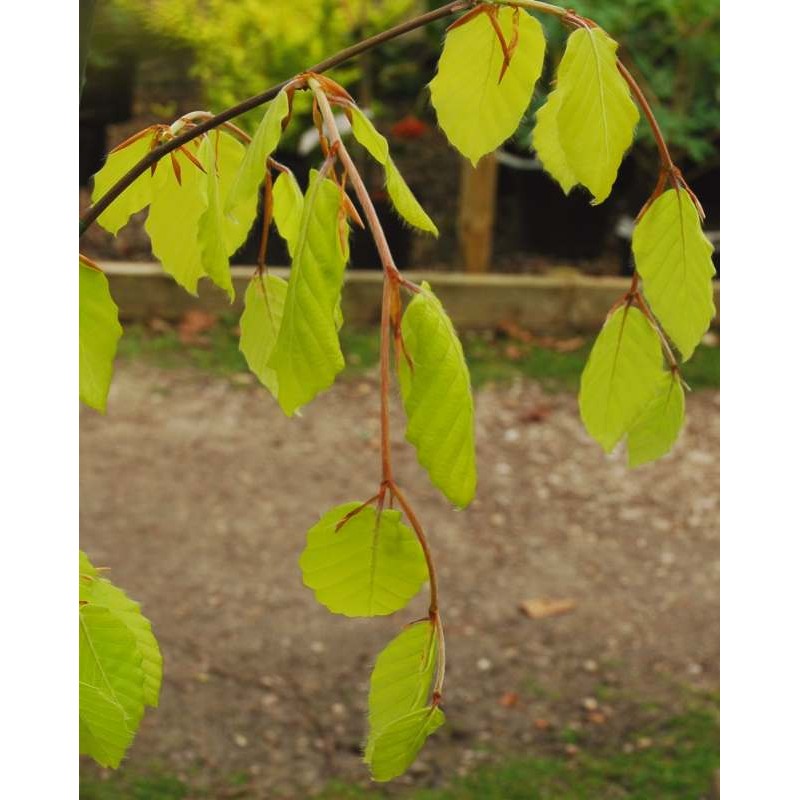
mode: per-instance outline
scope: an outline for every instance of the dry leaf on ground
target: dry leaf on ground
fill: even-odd
[[[519,610],[526,616],[532,619],[542,619],[569,613],[575,609],[577,605],[576,601],[571,599],[541,598],[534,599],[523,601],[519,604]]]

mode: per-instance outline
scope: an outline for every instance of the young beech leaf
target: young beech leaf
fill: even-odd
[[[533,131],[533,146],[542,165],[549,174],[558,182],[566,195],[578,184],[578,179],[571,169],[561,143],[557,121],[558,112],[564,95],[556,89],[548,97],[546,101],[536,114],[536,124]]]
[[[634,307],[623,307],[616,310],[606,322],[594,345],[582,375],[579,397],[580,413],[585,426],[590,435],[598,441],[605,451],[610,453],[623,436],[630,430],[658,392],[663,372],[663,359],[660,340],[658,334],[642,312]]]
[[[246,154],[246,147],[232,135],[223,130],[218,130],[208,136],[212,141],[216,160],[220,207],[224,210],[228,203],[237,176]],[[227,256],[232,256],[246,241],[256,215],[259,201],[258,193],[251,193],[236,203],[231,214],[223,214],[223,227]]]
[[[103,766],[117,767],[132,741],[146,707],[158,705],[162,673],[162,660],[160,651],[148,621],[141,613],[139,605],[127,597],[123,591],[101,576],[84,553],[80,552],[79,573],[80,621],[79,644],[79,709],[80,751],[91,756]]]
[[[547,170],[564,186],[577,182],[585,186],[594,196],[594,204],[602,203],[611,192],[623,156],[632,144],[639,113],[627,85],[617,68],[616,57],[617,43],[600,28],[580,29],[573,32],[568,39],[566,51],[557,71],[556,90],[546,103],[554,106],[537,116],[537,125],[545,128],[534,135],[542,149],[539,156]],[[566,165],[561,161],[560,152],[566,158]]]
[[[217,131],[201,138],[196,157],[205,170],[202,189],[206,199],[206,207],[199,217],[196,240],[200,255],[200,263],[203,273],[227,293],[232,302],[235,295],[230,272],[229,258],[245,241],[256,212],[257,197],[253,195],[245,199],[236,206],[236,217],[224,216],[223,206],[237,171],[243,160],[245,147],[227,133]],[[185,259],[191,258],[192,242],[188,241],[184,243]]]
[[[439,233],[438,228],[423,208],[412,192],[393,160],[389,157],[385,165],[386,185],[387,191],[398,214],[407,222],[414,227],[438,237]]]
[[[159,161],[153,180],[153,195],[145,228],[150,238],[152,250],[166,272],[174,277],[177,282],[192,294],[196,294],[198,281],[205,273],[198,238],[199,221],[208,206],[207,175],[180,150],[172,154],[180,174],[180,183],[169,156]],[[197,159],[199,144],[196,140],[186,144],[193,156]]]
[[[113,363],[119,339],[123,332],[118,320],[118,309],[110,294],[105,274],[79,261],[79,395],[83,402],[99,411],[105,413],[108,393],[113,371]]]
[[[215,144],[212,136],[204,136],[199,149],[198,156],[206,171],[206,185],[207,207],[198,220],[197,242],[200,250],[202,270],[221,288],[227,293],[232,302],[235,296],[230,270],[225,220],[223,213]],[[187,249],[191,248],[191,243],[184,243]]]
[[[264,115],[243,159],[225,203],[225,211],[227,215],[236,216],[238,206],[247,200],[256,196],[258,188],[265,176],[267,159],[277,148],[282,130],[282,124],[289,111],[288,94],[283,90],[268,104]]]
[[[426,707],[414,711],[393,721],[377,734],[365,754],[365,761],[369,764],[373,779],[380,782],[388,781],[404,773],[413,762],[428,737],[436,731],[445,722],[445,716],[439,707]]]
[[[387,192],[398,214],[409,224],[435,236],[439,235],[438,229],[415,197],[390,156],[387,139],[376,130],[371,121],[357,107],[353,107],[352,114],[353,136],[371,155],[374,159],[384,166]]]
[[[80,598],[95,607],[105,607],[121,622],[134,637],[137,650],[141,658],[141,665],[144,677],[143,688],[143,702],[146,706],[157,707],[159,698],[162,676],[162,656],[149,621],[141,612],[139,604],[129,598],[124,591],[103,577],[91,564],[85,554],[80,552]]]
[[[683,387],[678,376],[665,371],[661,376],[657,393],[651,402],[641,414],[629,432],[627,440],[629,466],[634,467],[656,460],[669,452],[677,440],[684,422],[685,410],[685,399]]]
[[[332,612],[352,617],[367,617],[391,614],[403,608],[420,589],[428,576],[426,564],[422,549],[414,533],[400,522],[401,514],[395,510],[384,509],[379,518],[375,509],[369,505],[352,517],[337,531],[336,526],[346,515],[359,507],[361,503],[353,502],[337,506],[326,513],[308,532],[306,546],[299,560],[305,586],[314,590],[316,599]]]
[[[508,68],[500,81],[504,58],[501,43],[486,12],[447,33],[436,76],[430,84],[431,99],[437,113],[438,121],[452,145],[475,164],[481,157],[497,148],[516,131],[532,97],[535,85],[541,75],[546,45],[542,27],[538,20],[523,11],[519,15],[519,39]],[[497,20],[507,43],[512,42],[515,11],[506,6],[497,9]]]
[[[474,433],[474,412],[469,373],[460,342],[448,315],[425,281],[422,289],[409,304],[402,318],[402,333],[406,351],[414,368],[410,368],[403,353],[398,360],[398,374],[407,421],[406,439],[416,447],[420,464],[428,471],[431,481],[458,507],[466,507],[473,499],[476,487],[476,475]]]
[[[435,628],[428,619],[408,625],[378,656],[370,679],[369,706],[370,743],[391,722],[413,711],[424,707],[427,702],[437,657],[437,642]],[[369,742],[366,749],[371,749]]]
[[[650,306],[666,332],[680,350],[684,360],[688,360],[708,328],[715,313],[712,282],[715,271],[712,260],[713,246],[704,235],[697,210],[689,194],[683,189],[669,189],[657,198],[634,229],[632,244],[637,270],[643,280],[644,292]]]
[[[305,197],[302,217],[293,259],[282,319],[277,342],[266,365],[276,373],[278,385],[277,400],[288,417],[330,386],[345,364],[338,338],[335,311],[340,295],[346,261],[340,237],[339,216],[341,197],[339,186],[313,169]]]
[[[385,165],[389,157],[389,149],[387,139],[378,132],[369,118],[355,105],[352,109],[352,133],[355,138],[370,154],[380,164]]]
[[[144,711],[144,674],[135,638],[118,616],[107,608],[89,603],[80,607],[79,648],[80,714],[81,732],[85,734],[80,743],[81,752],[93,757],[105,766],[117,767],[125,751],[119,748],[137,729]],[[101,706],[97,696],[98,692],[107,702]],[[115,714],[110,712],[110,705],[116,706]]]
[[[244,310],[240,320],[241,331],[239,348],[246,358],[249,368],[276,398],[278,394],[278,381],[276,372],[268,366],[278,335],[282,319],[288,284],[282,278],[272,275],[256,276],[251,279],[245,294]]]
[[[93,203],[105,194],[109,188],[121,178],[149,152],[152,139],[152,133],[149,128],[141,137],[123,147],[113,150],[107,157],[105,164],[94,177],[92,196]],[[151,176],[149,168],[133,182],[97,219],[97,223],[114,235],[128,222],[130,216],[148,205],[151,199]]]
[[[87,556],[83,551],[79,551],[79,577],[80,579],[97,577],[100,573],[91,563]],[[87,580],[86,584],[87,586],[92,582]],[[81,599],[85,599],[82,595]]]
[[[128,727],[126,712],[113,695],[81,680],[79,684],[79,754],[90,755],[101,767],[117,768],[134,738],[135,730]]]
[[[303,210],[303,194],[297,181],[292,173],[281,172],[273,184],[273,218],[279,233],[286,242],[290,256],[293,256],[299,234]]]

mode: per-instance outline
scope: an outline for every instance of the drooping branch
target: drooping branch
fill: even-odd
[[[429,617],[434,626],[438,642],[437,673],[433,688],[432,702],[437,705],[441,700],[445,671],[445,640],[439,607],[437,574],[432,554],[421,524],[413,509],[397,486],[392,475],[389,408],[390,374],[390,327],[398,320],[393,320],[391,315],[394,293],[398,292],[398,286],[407,283],[395,265],[386,237],[367,189],[341,138],[328,98],[320,83],[313,76],[308,79],[308,86],[312,90],[323,121],[327,139],[331,145],[331,155],[335,155],[341,162],[355,190],[378,250],[384,272],[380,337],[381,452],[382,462],[382,475],[381,492],[378,497],[379,508],[383,501],[383,493],[388,490],[391,497],[397,500],[416,535],[424,554],[429,577],[430,593]]]
[[[163,157],[201,135],[220,126],[228,121],[273,99],[292,79],[288,79],[192,127],[188,127],[175,137],[153,149],[121,178],[81,216],[79,224],[79,236],[83,235],[86,230],[111,203],[144,172]],[[476,5],[476,0],[455,0],[439,8],[414,18],[348,47],[310,68],[311,72],[324,73],[369,50],[395,38]]]
[[[384,273],[384,284],[382,300],[380,360],[381,434],[382,482],[385,486],[392,480],[389,419],[390,363],[390,319],[391,293],[398,290],[395,285],[403,280],[396,266],[383,229],[367,189],[340,136],[329,101],[319,82],[312,77],[308,82],[322,116],[328,139],[332,146],[332,151],[344,166],[347,175],[355,190],[377,248]]]
[[[446,656],[445,651],[445,642],[438,597],[438,579],[431,551],[421,524],[413,509],[396,484],[392,481],[389,487],[393,497],[397,499],[398,503],[412,527],[422,548],[428,569],[430,586],[430,597],[429,616],[436,629],[439,647],[439,653],[437,663],[437,673],[433,689],[433,704],[438,704],[442,693],[445,671]]]

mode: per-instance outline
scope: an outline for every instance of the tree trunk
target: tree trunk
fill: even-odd
[[[465,272],[476,273],[488,272],[491,264],[494,226],[496,206],[497,162],[496,156],[492,153],[482,158],[475,168],[465,159],[462,165],[458,220],[458,237],[460,266]]]

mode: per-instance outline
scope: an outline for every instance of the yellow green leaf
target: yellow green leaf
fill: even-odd
[[[431,481],[458,507],[466,507],[474,496],[477,478],[475,461],[474,410],[469,373],[462,347],[452,323],[428,284],[423,283],[421,292],[415,295],[403,315],[401,328],[406,352],[412,363],[411,369],[402,355],[398,366],[403,402],[407,417],[406,439],[416,447],[420,464],[428,471]]]
[[[290,172],[281,172],[273,184],[273,217],[278,231],[286,242],[290,256],[293,256],[300,229],[304,200],[302,191],[294,175]]]
[[[385,166],[386,182],[387,191],[397,212],[410,224],[419,229],[438,237],[439,232],[437,227],[416,198],[392,159],[388,158]]]
[[[684,422],[685,410],[685,399],[683,387],[679,377],[669,372],[664,372],[661,377],[657,393],[630,430],[627,441],[629,466],[634,467],[656,460],[669,452],[677,440]]]
[[[566,195],[579,183],[569,164],[561,143],[557,121],[558,114],[564,94],[556,90],[551,93],[544,104],[538,111],[536,117],[536,124],[533,131],[533,145],[539,160],[547,172],[558,182]]]
[[[197,282],[205,274],[202,261],[201,250],[197,245],[199,220],[208,206],[207,175],[199,168],[181,151],[172,153],[180,173],[180,183],[169,155],[158,163],[153,180],[153,195],[145,228],[150,238],[152,250],[166,272],[174,277],[177,282],[192,294],[197,294]],[[196,140],[186,145],[196,159],[200,144]]]
[[[278,145],[282,130],[282,124],[289,112],[288,94],[283,90],[267,105],[265,113],[253,138],[233,182],[225,204],[225,214],[235,216],[239,205],[257,196],[258,187],[264,179],[268,157],[274,152]]]
[[[452,145],[475,164],[481,157],[497,148],[516,131],[532,97],[535,85],[541,75],[546,45],[540,22],[523,11],[519,15],[519,37],[517,46],[505,75],[500,79],[504,58],[501,44],[486,12],[447,33],[437,73],[430,85],[431,97],[440,124]],[[497,20],[507,43],[512,42],[514,11],[506,6],[497,9]]]
[[[342,287],[346,258],[340,239],[339,220],[341,197],[339,186],[313,169],[304,201],[303,213],[294,255],[278,339],[267,364],[277,375],[279,404],[288,417],[330,386],[345,364],[338,338],[335,311]]]
[[[119,339],[123,332],[118,320],[118,309],[111,296],[105,274],[79,261],[79,378],[80,400],[99,411],[105,413],[107,398],[113,371],[113,364]]]
[[[544,147],[539,156],[545,167],[562,185],[570,185],[575,181],[585,186],[593,194],[595,205],[603,202],[611,192],[624,154],[632,145],[639,112],[631,97],[629,89],[618,69],[616,57],[617,43],[600,28],[582,29],[573,32],[568,39],[566,51],[557,71],[555,95],[547,100],[554,106],[537,116],[537,125],[545,128],[534,136]]]
[[[397,213],[411,225],[438,237],[438,229],[416,198],[389,154],[388,142],[385,137],[376,130],[372,123],[355,105],[352,109],[353,134],[358,142],[366,149],[377,162],[384,166],[387,191]]]
[[[138,726],[144,711],[144,676],[134,636],[120,619],[107,608],[87,603],[79,608],[79,716],[81,734],[81,752],[90,755],[104,765],[117,767]]]
[[[134,738],[136,732],[128,726],[125,708],[109,693],[103,691],[95,685],[79,681],[79,753],[92,757],[101,767],[117,768]]]
[[[216,153],[213,137],[204,136],[199,149],[198,156],[206,171],[206,186],[207,206],[198,219],[197,242],[200,252],[201,269],[221,288],[228,294],[230,300],[233,301],[235,294],[231,278],[227,244],[225,218],[223,214]],[[188,251],[192,246],[191,241],[183,244]]]
[[[637,271],[643,280],[645,297],[670,339],[676,344],[685,360],[689,359],[708,328],[715,313],[712,282],[715,271],[712,260],[713,246],[704,235],[697,210],[689,194],[684,190],[669,189],[657,198],[634,229],[632,244]]]
[[[387,139],[378,132],[369,118],[356,106],[351,106],[352,132],[357,141],[363,146],[378,163],[385,165],[389,157],[389,149]]]
[[[145,705],[154,707],[158,705],[162,676],[162,656],[149,621],[142,613],[139,604],[129,598],[124,591],[100,574],[91,564],[85,554],[80,552],[80,589],[81,599],[95,607],[103,607],[110,611],[127,629],[133,635],[143,674],[143,701]]]
[[[436,731],[445,721],[445,716],[438,706],[418,709],[392,722],[379,732],[365,754],[365,760],[370,766],[373,779],[379,782],[388,781],[404,773],[413,762],[428,737]]]
[[[633,426],[641,414],[649,405],[658,391],[663,373],[663,358],[660,339],[656,331],[640,310],[634,307],[616,309],[607,321],[596,340],[581,378],[579,402],[581,416],[588,433],[598,441],[606,452],[611,452],[619,441]]]
[[[123,147],[116,149],[109,154],[104,165],[99,172],[95,174],[93,183],[92,202],[96,202],[101,197],[138,162],[149,152],[153,136],[150,128],[146,130],[141,137]],[[97,219],[97,223],[114,235],[127,223],[131,215],[139,211],[148,205],[151,199],[151,178],[149,168],[123,191]]]
[[[276,275],[255,276],[251,279],[245,294],[244,309],[240,322],[241,335],[239,348],[246,358],[249,368],[276,398],[278,394],[278,380],[276,372],[268,366],[280,329],[288,283]]]
[[[403,608],[419,590],[428,577],[426,564],[422,549],[413,531],[400,522],[401,514],[397,510],[384,509],[380,517],[372,506],[368,506],[352,517],[337,531],[336,526],[349,514],[359,508],[360,502],[350,502],[331,509],[308,532],[306,546],[299,560],[304,584],[315,592],[316,599],[332,612],[352,617],[367,617],[391,614]]]
[[[223,211],[227,206],[232,193],[234,183],[246,156],[246,147],[232,135],[223,130],[218,130],[209,135],[214,147],[219,189],[219,202]],[[248,194],[248,195],[234,203],[232,212],[223,214],[223,229],[225,237],[226,255],[230,257],[243,245],[247,238],[256,216],[258,204],[258,192]]]
[[[435,628],[429,620],[422,620],[406,627],[378,656],[370,679],[369,710],[370,740],[392,721],[426,705],[437,658],[437,642]]]

